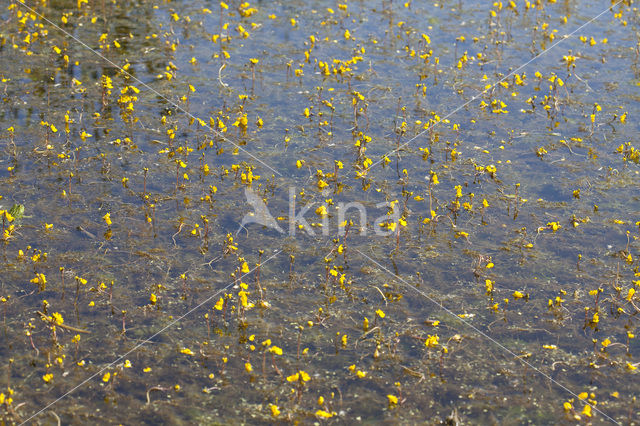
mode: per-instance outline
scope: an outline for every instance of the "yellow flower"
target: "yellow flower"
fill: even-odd
[[[432,173],[431,176],[430,182],[434,185],[438,185],[439,184],[439,180],[437,174],[434,172],[430,172]]]
[[[627,295],[626,300],[631,301],[636,291],[634,288],[630,288]]]
[[[276,346],[273,346],[269,348],[269,352],[273,353],[277,355],[281,355],[283,354],[283,350],[280,348]]]
[[[271,416],[274,417],[274,418],[279,416],[281,412],[280,411],[278,406],[273,404],[270,404],[269,407],[271,411]]]
[[[107,213],[102,217],[105,222],[108,225],[106,226],[111,226],[112,222],[110,217],[110,213]]]
[[[248,293],[242,290],[238,293],[242,307],[247,308],[249,304],[248,303],[248,299],[247,297]]]
[[[322,217],[327,216],[328,213],[326,208],[324,205],[320,205],[315,211],[315,212],[317,215]]]
[[[329,418],[333,417],[334,414],[323,410],[317,410],[315,414],[317,417],[324,418]]]
[[[435,347],[438,345],[439,337],[436,335],[429,335],[426,340],[425,342],[425,346],[428,347]]]
[[[46,382],[44,383],[48,383],[53,379],[53,375],[54,374],[48,373],[44,375],[43,374],[42,379]]]
[[[102,380],[105,384],[106,383],[108,382],[111,376],[111,373],[109,372],[107,372],[103,375]]]
[[[305,382],[310,380],[310,376],[305,372],[303,371],[299,371],[294,374],[287,377],[287,381],[291,382],[295,382],[300,380],[305,381]]]
[[[398,404],[398,399],[395,395],[389,394],[387,396],[390,408]]]
[[[249,373],[251,373],[253,370],[253,368],[250,362],[246,362],[245,365],[245,370]]]
[[[385,318],[386,314],[381,310],[379,309],[374,313],[376,313],[378,317],[383,318]]]
[[[193,351],[188,348],[184,348],[179,351],[183,354],[190,355],[190,356],[194,355]]]
[[[554,233],[559,229],[562,227],[558,222],[548,222],[547,225],[548,228],[552,229],[552,230]]]
[[[43,290],[45,289],[47,281],[45,275],[41,273],[37,273],[35,278],[31,279],[30,282],[35,284],[39,284],[40,289]]]
[[[490,294],[494,289],[494,283],[492,280],[488,279],[486,279],[485,284],[487,294]]]
[[[220,298],[216,303],[214,307],[215,309],[220,311],[221,310],[223,309],[224,301],[224,300],[221,296]]]
[[[54,322],[58,325],[62,325],[64,322],[62,315],[57,312],[56,312],[52,314],[52,318]]]

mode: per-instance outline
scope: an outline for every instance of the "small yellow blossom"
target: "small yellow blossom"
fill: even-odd
[[[436,335],[429,335],[426,340],[425,342],[425,346],[431,348],[431,347],[435,347],[438,345],[439,341],[439,337]]]
[[[329,418],[333,417],[334,414],[323,410],[317,410],[315,413],[316,416],[322,418]]]
[[[271,416],[275,418],[279,416],[281,412],[278,406],[273,404],[270,404],[269,407],[271,412]]]

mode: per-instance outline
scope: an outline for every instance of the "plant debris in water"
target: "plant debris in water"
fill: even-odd
[[[472,1],[242,1],[82,0],[74,1],[7,0],[0,11],[0,214],[2,222],[0,276],[0,416],[2,423],[267,423],[271,422],[506,423],[638,423],[638,365],[640,185],[636,119],[640,116],[639,13],[634,0],[590,2],[584,0]]]

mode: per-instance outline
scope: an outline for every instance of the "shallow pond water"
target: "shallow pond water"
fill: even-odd
[[[489,2],[471,1],[285,1],[229,2],[140,0],[4,1],[0,3],[0,205],[2,224],[0,275],[0,416],[6,424],[259,424],[266,423],[511,424],[640,423],[638,360],[640,177],[637,133],[640,95],[638,6],[631,0],[596,2],[586,0]]]

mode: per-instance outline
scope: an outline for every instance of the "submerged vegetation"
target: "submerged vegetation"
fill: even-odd
[[[465,423],[638,423],[640,347],[637,336],[640,307],[640,154],[636,123],[640,113],[640,13],[634,1],[541,0],[484,2],[468,0],[211,2],[171,0],[6,0],[0,11],[0,214],[2,221],[0,276],[0,419],[4,424],[89,422],[134,424],[314,422]],[[254,207],[262,225],[243,219]]]

